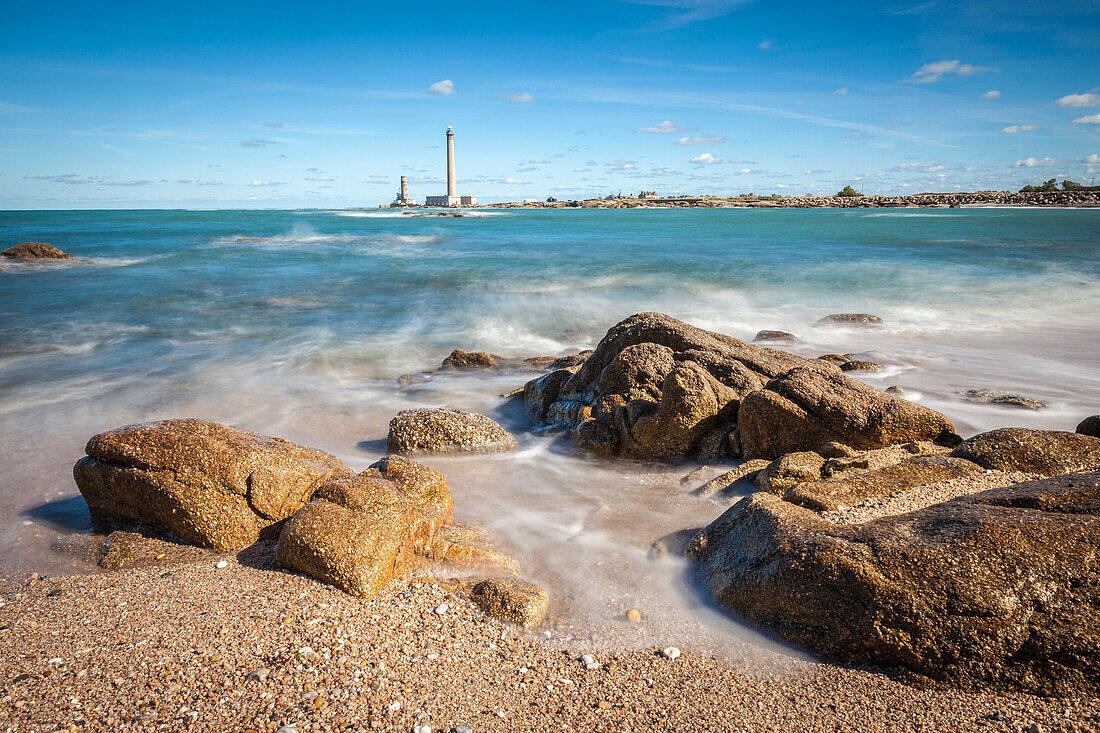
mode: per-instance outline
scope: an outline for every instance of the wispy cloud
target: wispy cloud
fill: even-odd
[[[699,135],[700,136],[683,137],[675,141],[673,144],[678,145],[717,145],[725,142],[725,138],[721,136]]]
[[[440,95],[450,95],[455,93],[455,86],[452,80],[447,79],[436,82],[430,85],[428,90],[431,94]]]
[[[1094,153],[1089,155],[1081,161],[1086,174],[1093,174],[1100,173],[1100,155]]]
[[[1077,124],[1100,125],[1100,113],[1081,117],[1073,120],[1073,124]]]
[[[690,162],[697,165],[712,165],[722,163],[722,159],[715,156],[708,152],[706,152],[691,158]]]
[[[1000,98],[1001,94],[1000,90],[990,90],[980,95],[982,99],[989,100],[994,100]]]
[[[305,178],[306,181],[319,182],[330,182],[335,180],[335,177],[331,176],[310,176]]]
[[[1091,93],[1072,94],[1061,97],[1055,102],[1060,106],[1070,108],[1076,108],[1096,106],[1100,106],[1100,94]]]
[[[1003,134],[1008,134],[1012,135],[1021,133],[1034,131],[1039,129],[1039,125],[1027,124],[1025,125],[1012,125],[1004,127],[999,131]]]
[[[1049,167],[1054,165],[1055,161],[1049,157],[1038,159],[1033,157],[1029,157],[1024,159],[1016,161],[1012,167],[1021,168]]]
[[[658,68],[677,68],[684,69],[698,73],[731,73],[739,70],[738,67],[667,60],[641,57],[625,56],[603,53],[595,53],[596,56],[636,66],[646,66]]]
[[[265,123],[265,126],[271,128],[284,128],[284,123],[276,121],[272,121],[274,122],[269,122]]]
[[[31,176],[32,179],[72,185],[81,185],[101,182],[99,176],[83,176],[73,173],[65,173],[67,174],[54,175],[42,174]]]
[[[757,44],[757,49],[763,51],[775,49],[776,39],[765,39]]]
[[[151,185],[155,182],[145,179],[136,179],[138,180],[122,181],[103,181],[101,185],[130,187],[133,186],[142,186]]]
[[[668,120],[665,120],[657,124],[649,126],[636,128],[635,132],[659,134],[673,134],[687,131],[691,128],[682,127]]]
[[[957,60],[942,60],[924,65],[905,81],[909,83],[920,84],[925,84],[938,82],[945,76],[951,75],[966,76],[995,71],[995,68],[961,63]]]
[[[5,102],[0,99],[0,113],[8,113],[12,114],[17,113],[35,112],[40,111],[33,107],[26,106]]]
[[[510,94],[500,94],[496,95],[498,99],[501,99],[518,103],[531,103],[535,101],[535,99],[530,93],[514,93]]]
[[[636,161],[632,160],[614,160],[606,163],[605,166],[611,169],[623,171],[628,170],[634,170],[636,167]]]
[[[832,93],[835,95],[846,95],[850,92],[850,88],[846,86],[845,87],[841,87],[837,89]]]
[[[631,4],[668,8],[671,12],[664,17],[654,21],[641,28],[642,32],[656,32],[681,28],[729,14],[750,0],[623,0]]]
[[[278,144],[278,141],[258,138],[253,138],[251,139],[241,141],[240,145],[243,147],[253,148],[258,147],[265,147],[271,145]]]
[[[277,181],[273,182],[269,181],[254,180],[248,185],[251,187],[273,187],[285,185],[285,182]]]

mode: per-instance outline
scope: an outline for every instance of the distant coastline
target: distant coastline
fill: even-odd
[[[599,208],[604,209],[645,208],[908,208],[1023,207],[1100,208],[1100,189],[1073,191],[1029,192],[988,191],[951,193],[929,193],[893,196],[868,195],[847,197],[837,196],[768,196],[743,195],[727,197],[709,196],[693,196],[654,198],[623,197],[619,198],[558,201],[530,201],[483,204],[476,208]]]

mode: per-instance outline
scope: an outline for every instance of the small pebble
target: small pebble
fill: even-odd
[[[631,608],[626,612],[625,616],[628,621],[633,622],[639,622],[642,617],[641,612],[635,608]]]
[[[430,725],[418,725],[413,727],[413,733],[432,733],[432,729]]]
[[[661,650],[661,656],[667,659],[677,659],[681,655],[681,651],[676,647],[670,646]]]
[[[398,712],[401,708],[401,702],[396,701],[389,704],[388,709],[392,712]]]
[[[443,603],[434,608],[433,612],[437,615],[441,616],[446,614],[449,610],[449,606],[447,603]],[[427,732],[430,733],[430,727]]]
[[[228,567],[228,562],[224,560],[222,560],[217,562],[215,567],[219,569],[222,569]]]
[[[277,731],[277,733],[298,733],[297,728],[290,726],[281,726]]]
[[[468,726],[464,725],[458,725],[453,728],[454,733],[473,733],[472,728]]]

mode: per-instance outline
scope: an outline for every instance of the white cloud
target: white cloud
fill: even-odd
[[[1004,134],[1016,134],[1033,131],[1039,129],[1037,125],[1011,125],[1002,129],[1000,132]]]
[[[837,89],[832,93],[835,95],[844,95],[849,94],[850,88],[846,86]]]
[[[980,95],[982,99],[992,100],[1000,98],[1001,94],[1000,90],[990,90]]]
[[[455,93],[455,87],[452,80],[447,79],[432,84],[429,86],[428,91],[433,94],[440,95],[449,95]]]
[[[1055,161],[1049,157],[1038,159],[1029,156],[1028,158],[1016,161],[1012,167],[1023,168],[1047,167],[1055,165]]]
[[[1085,124],[1100,125],[1100,113],[1077,118],[1073,120],[1073,124]]]
[[[531,94],[525,93],[515,93],[513,94],[498,94],[496,98],[519,103],[531,103],[535,101],[535,99]]]
[[[312,176],[304,178],[306,181],[321,182],[330,182],[335,180],[335,178],[331,176]]]
[[[698,136],[684,137],[674,142],[675,145],[716,145],[724,143],[725,138],[721,136],[702,135]]]
[[[690,128],[681,127],[677,125],[669,120],[665,120],[655,125],[637,128],[635,132],[662,134],[669,134],[687,131]]]
[[[676,29],[729,14],[740,5],[744,4],[748,0],[625,0],[631,4],[652,6],[668,8],[677,11],[644,26],[641,31],[654,32]]]
[[[776,39],[765,39],[760,42],[756,47],[760,50],[770,50],[774,48],[776,43]]]
[[[939,82],[946,75],[968,76],[996,70],[992,68],[960,63],[958,60],[943,60],[924,65],[905,81],[909,83],[923,84]]]
[[[252,187],[271,187],[285,185],[285,182],[273,182],[267,181],[253,180],[249,185]]]
[[[632,160],[613,160],[606,163],[606,167],[618,170],[633,170],[636,166],[636,161]]]
[[[752,169],[748,168],[741,168],[743,169],[739,169],[736,173],[739,175],[743,175],[753,173]]]
[[[894,166],[889,170],[896,171],[938,172],[945,170],[946,166],[942,163],[938,161],[927,161],[925,162],[919,162],[901,163]]]
[[[691,159],[690,162],[699,165],[710,165],[722,163],[722,159],[715,156],[709,152],[707,153],[703,153]]]
[[[1077,108],[1095,106],[1100,106],[1100,94],[1092,93],[1084,93],[1082,94],[1072,94],[1061,97],[1056,102],[1059,106],[1071,108]]]
[[[246,147],[265,147],[269,145],[277,144],[277,141],[264,139],[252,138],[254,139],[245,140],[240,143],[241,146]]]
[[[1087,174],[1093,174],[1100,173],[1100,155],[1094,153],[1089,155],[1083,159],[1082,163]]]

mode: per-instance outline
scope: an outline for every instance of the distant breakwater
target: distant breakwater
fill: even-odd
[[[1026,192],[989,191],[956,193],[933,193],[893,196],[868,195],[855,197],[827,196],[759,196],[745,195],[729,197],[700,196],[645,199],[628,197],[611,199],[596,199],[538,202],[511,202],[486,205],[480,208],[604,208],[611,209],[644,207],[659,208],[904,208],[913,207],[936,208],[952,208],[984,206],[1052,207],[1081,208],[1100,207],[1100,189],[1078,191]]]

